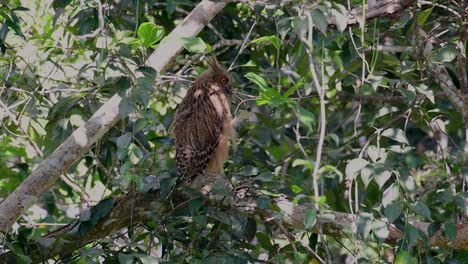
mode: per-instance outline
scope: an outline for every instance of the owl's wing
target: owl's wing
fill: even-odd
[[[201,174],[207,167],[208,163],[213,156],[215,150],[219,143],[219,137],[222,132],[224,122],[217,112],[208,96],[200,95],[202,96],[193,97],[181,104],[174,125],[174,132],[176,140],[176,162],[178,171],[185,181],[190,182],[195,177]]]

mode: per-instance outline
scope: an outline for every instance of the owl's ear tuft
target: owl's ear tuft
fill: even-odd
[[[211,69],[215,71],[220,71],[222,69],[218,62],[217,61],[215,56],[210,56],[207,61],[210,68]]]
[[[227,70],[221,65],[218,63],[215,57],[216,56],[211,56],[207,58],[207,62],[209,66],[209,71],[210,73],[215,75],[215,76],[219,75],[224,76],[229,76],[229,74]]]

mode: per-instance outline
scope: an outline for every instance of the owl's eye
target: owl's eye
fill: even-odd
[[[222,85],[223,84],[227,84],[228,80],[226,77],[221,77],[220,81]]]

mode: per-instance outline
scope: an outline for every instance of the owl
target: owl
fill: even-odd
[[[219,65],[214,58],[208,58],[209,69],[195,80],[177,109],[173,126],[173,132],[175,137],[176,147],[176,162],[177,170],[185,183],[190,184],[195,177],[202,175],[204,171],[212,173],[223,173],[223,163],[228,158],[229,141],[232,131],[230,106],[232,93],[231,81],[230,76],[226,69]]]

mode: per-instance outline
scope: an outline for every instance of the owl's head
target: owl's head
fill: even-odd
[[[215,58],[216,57],[209,57],[207,63],[208,61],[209,68],[204,77],[208,79],[209,83],[214,84],[219,87],[228,94],[232,94],[232,88],[231,77],[229,73],[224,67],[219,64]]]

